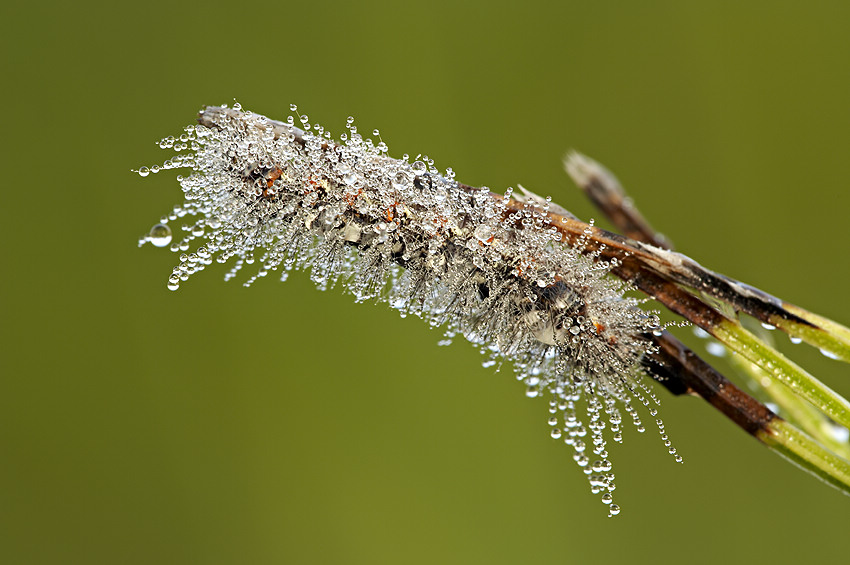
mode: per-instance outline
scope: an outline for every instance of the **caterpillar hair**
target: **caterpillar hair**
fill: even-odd
[[[179,138],[165,137],[159,145],[177,152],[162,167],[140,168],[141,176],[163,169],[187,168],[192,174],[178,178],[186,199],[140,240],[183,253],[167,282],[172,290],[213,262],[235,261],[226,278],[232,278],[247,265],[256,265],[245,286],[278,270],[283,281],[291,270],[309,270],[312,281],[322,290],[339,283],[359,301],[376,300],[445,328],[448,339],[460,335],[477,346],[487,355],[486,366],[509,361],[530,397],[548,396],[552,438],[564,440],[612,517],[621,511],[613,501],[615,483],[607,447],[609,440],[622,441],[624,416],[644,432],[636,405],[642,405],[654,419],[658,402],[647,384],[642,364],[656,349],[652,337],[663,332],[656,314],[639,309],[639,301],[624,294],[631,286],[608,275],[619,261],[588,250],[583,237],[567,241],[549,215],[550,202],[527,191],[515,196],[509,188],[504,196],[457,182],[451,169],[442,174],[426,156],[389,158],[386,145],[363,137],[349,118],[347,135],[337,142],[305,116],[282,123],[235,107],[204,108],[196,125],[187,127]],[[168,222],[184,217],[193,218],[183,237],[172,242]],[[656,421],[672,455],[682,461],[667,439],[660,420]]]

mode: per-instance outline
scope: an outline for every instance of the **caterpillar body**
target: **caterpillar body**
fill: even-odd
[[[226,278],[233,278],[245,265],[258,264],[245,285],[278,270],[284,280],[291,269],[306,270],[321,290],[340,283],[360,301],[382,300],[405,315],[414,314],[445,330],[449,339],[460,334],[487,354],[486,366],[509,361],[530,397],[548,396],[552,438],[564,440],[613,517],[621,511],[613,501],[615,485],[607,448],[609,438],[621,442],[624,414],[644,431],[635,404],[645,405],[654,418],[657,403],[639,363],[653,349],[647,335],[660,329],[657,317],[640,309],[637,300],[624,295],[627,285],[608,276],[612,263],[584,255],[581,241],[567,245],[547,214],[548,202],[527,192],[524,196],[500,195],[458,183],[450,169],[441,174],[427,157],[396,159],[388,156],[386,144],[363,137],[349,118],[348,133],[337,143],[319,126],[309,124],[304,115],[298,128],[291,116],[286,124],[235,107],[204,108],[196,125],[187,127],[179,138],[167,137],[159,145],[177,151],[162,167],[140,168],[142,176],[161,169],[188,168],[192,174],[178,178],[186,199],[140,240],[162,246],[171,242],[168,221],[183,217],[195,218],[182,239],[170,246],[182,254],[167,283],[171,289],[214,262],[236,261]],[[511,198],[523,206],[506,206]]]

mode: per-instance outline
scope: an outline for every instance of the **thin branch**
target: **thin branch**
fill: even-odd
[[[626,196],[618,180],[603,167],[591,159],[578,153],[572,153],[567,157],[565,168],[576,183],[617,228],[635,241],[623,245],[637,247],[642,263],[666,278],[732,306],[736,311],[743,312],[766,324],[777,328],[816,347],[831,357],[850,362],[850,329],[831,320],[818,316],[799,307],[781,300],[761,290],[704,268],[691,258],[670,250],[672,245],[668,239],[654,231]]]
[[[673,244],[653,230],[628,197],[616,177],[596,162],[586,156],[573,152],[565,159],[565,168],[576,183],[615,226],[637,241],[657,246],[660,242],[668,247]],[[848,443],[836,440],[832,432],[834,425],[821,411],[802,401],[797,390],[780,385],[764,388],[765,392],[815,437],[835,453],[845,457],[848,452]],[[764,378],[772,379],[771,373],[736,355],[733,360],[758,383]],[[840,334],[845,328],[821,317],[817,322],[831,333]],[[801,327],[810,334],[816,345],[821,345],[816,341],[822,338],[822,332],[804,323]],[[756,346],[766,345],[760,340],[750,338],[747,332],[745,339]],[[737,324],[722,322],[734,332],[744,330]],[[792,323],[787,311],[780,318],[786,323]],[[814,315],[797,308],[798,313],[813,319]],[[787,309],[795,307],[774,299],[774,304],[780,303]],[[742,284],[723,277],[731,285]],[[769,349],[765,357],[769,358],[774,354]],[[687,380],[688,376],[686,372],[680,378]],[[767,319],[774,321],[775,317]],[[765,356],[763,351],[759,356]]]
[[[599,210],[608,218],[619,232],[633,240],[650,244],[660,248],[672,250],[674,246],[665,236],[654,230],[628,197],[616,177],[597,162],[573,150],[566,158],[565,167],[568,173],[576,184]]]

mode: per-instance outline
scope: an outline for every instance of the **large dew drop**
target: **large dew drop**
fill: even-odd
[[[160,224],[153,225],[147,237],[147,238],[150,243],[157,247],[166,247],[172,240],[172,233],[170,227],[166,224]]]

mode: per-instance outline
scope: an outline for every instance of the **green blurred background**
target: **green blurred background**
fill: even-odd
[[[440,334],[383,306],[357,305],[340,291],[318,293],[301,273],[282,285],[269,277],[250,289],[221,280],[224,268],[213,268],[170,293],[164,284],[177,257],[155,247],[136,248],[137,239],[181,198],[173,170],[142,179],[129,170],[166,158],[154,142],[192,122],[201,105],[238,102],[255,111],[283,119],[291,103],[338,134],[351,114],[364,132],[379,127],[393,154],[425,152],[465,182],[500,189],[520,183],[587,218],[594,212],[562,172],[561,159],[567,148],[581,149],[616,172],[647,216],[685,252],[710,267],[849,324],[847,234],[850,176],[850,4],[843,2],[639,2],[198,2],[141,3],[9,3],[0,8],[2,63],[3,260],[0,425],[0,562],[5,563],[673,563],[842,561],[845,556],[850,500],[786,464],[697,399],[662,398],[664,423],[686,463],[675,465],[655,433],[632,434],[612,450],[622,515],[610,521],[565,448],[549,438],[545,402],[527,399],[509,372],[482,368],[480,354],[466,344],[437,348]],[[850,393],[850,369],[777,335],[779,345],[844,395]]]

